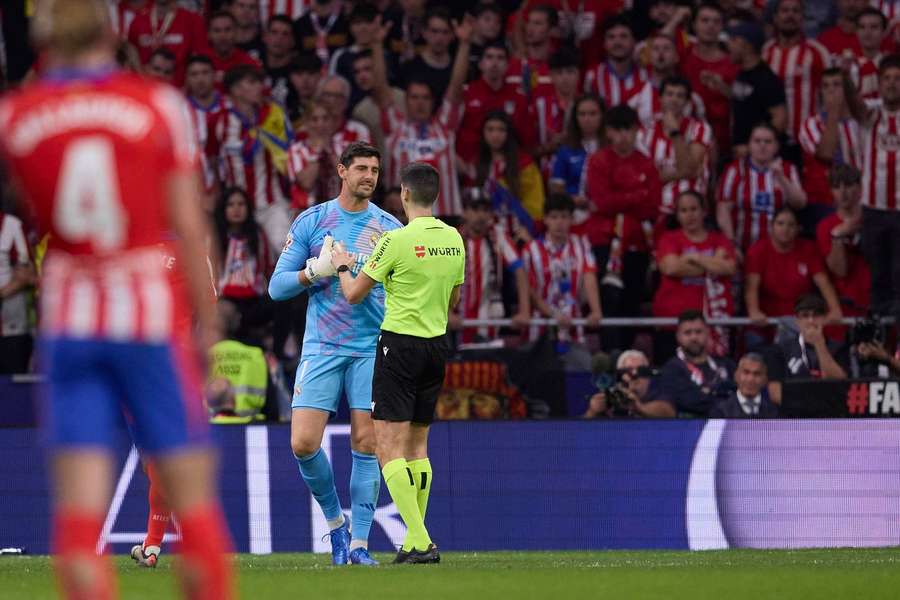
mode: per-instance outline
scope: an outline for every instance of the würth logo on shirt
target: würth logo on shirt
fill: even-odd
[[[424,245],[416,245],[414,248],[416,256],[419,258],[425,257],[426,249]]]

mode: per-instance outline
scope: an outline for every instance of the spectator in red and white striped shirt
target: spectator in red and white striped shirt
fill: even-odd
[[[705,195],[710,176],[709,161],[713,140],[711,127],[704,121],[683,115],[690,102],[691,86],[683,77],[671,77],[664,80],[661,87],[661,113],[650,126],[643,129],[638,138],[638,147],[653,160],[659,172],[660,179],[663,184],[660,208],[661,216],[674,213],[676,196],[687,191],[694,191],[701,195]]]
[[[809,117],[805,122],[799,136],[799,141],[804,153],[803,183],[810,205],[825,208],[827,212],[820,211],[814,220],[817,222],[829,212],[833,204],[831,189],[827,180],[827,174],[832,165],[846,164],[859,168],[862,164],[861,148],[859,142],[859,120],[862,116],[863,111],[851,82],[840,68],[832,68],[825,71],[821,82],[822,112]]]
[[[460,216],[462,211],[455,152],[456,133],[462,116],[462,88],[467,74],[470,37],[472,30],[472,19],[468,17],[455,27],[458,47],[452,70],[452,76],[441,106],[435,115],[432,89],[423,81],[411,81],[406,88],[406,112],[402,114],[394,104],[393,96],[387,80],[383,44],[389,28],[379,24],[379,31],[372,49],[375,81],[373,96],[382,111],[382,122],[387,141],[387,185],[398,185],[400,169],[409,162],[420,161],[429,163],[441,173],[441,189],[435,207],[436,216]]]
[[[218,254],[222,262],[217,270],[219,277],[216,288],[218,298],[230,300],[241,314],[240,335],[248,335],[249,329],[267,324],[273,318],[273,308],[267,294],[268,279],[274,267],[270,247],[263,232],[253,218],[250,199],[242,188],[229,188],[224,191],[216,205],[214,217],[219,245]]]
[[[661,35],[657,35],[649,39],[648,47],[650,60],[649,80],[644,84],[639,92],[628,101],[628,105],[635,109],[638,114],[643,127],[651,127],[662,111],[660,99],[661,85],[665,79],[680,75],[679,70],[679,57],[675,44],[671,38]],[[692,90],[689,100],[684,107],[684,116],[690,116],[700,119],[705,119],[705,109],[702,98]]]
[[[817,95],[823,71],[830,65],[830,56],[828,50],[819,42],[805,38],[802,27],[804,12],[802,0],[777,0],[773,20],[775,39],[767,42],[763,48],[762,56],[773,71],[784,83],[787,102],[788,122],[787,132],[791,140],[797,140],[801,126],[809,116],[816,112],[817,102]]]
[[[255,219],[265,232],[274,252],[279,252],[290,228],[290,218],[287,199],[282,179],[287,171],[287,152],[290,142],[291,129],[283,110],[275,104],[263,99],[263,76],[261,70],[248,66],[238,66],[226,72],[225,81],[229,103],[227,108],[216,121],[207,144],[207,155],[219,156],[223,185],[245,188],[253,202]]]
[[[531,299],[535,316],[556,319],[559,325],[558,339],[562,341],[574,341],[584,343],[584,329],[580,326],[573,332],[570,327],[571,319],[583,317],[582,306],[586,304],[590,310],[586,316],[590,324],[600,324],[602,314],[596,264],[587,238],[570,233],[575,203],[566,194],[553,194],[548,198],[544,208],[546,229],[545,237],[528,243],[525,253],[531,287]],[[541,329],[534,327],[531,333],[531,339],[537,339]]]
[[[778,211],[786,204],[795,209],[803,208],[807,201],[796,167],[791,163],[778,158],[779,146],[775,129],[770,124],[759,124],[751,132],[748,156],[734,161],[726,169],[721,178],[718,192],[717,221],[720,229],[735,245],[739,252],[744,253],[756,240],[768,238],[771,220]]]
[[[872,277],[871,299],[873,311],[900,316],[900,55],[889,55],[882,60],[879,69],[879,87],[882,104],[868,114],[861,128],[861,142],[863,149],[863,251],[870,266]]]
[[[517,311],[512,317],[515,326],[526,327],[531,319],[531,306],[527,271],[512,239],[496,224],[491,200],[479,194],[471,194],[465,204],[461,233],[466,245],[466,267],[465,282],[461,290],[461,300],[456,309],[450,313],[449,327],[456,330],[460,327],[462,319],[476,319],[503,318],[507,315],[503,300],[503,278],[511,273],[515,279],[517,295]],[[486,341],[495,339],[498,333],[497,328],[463,329],[462,342]]]
[[[882,13],[872,7],[860,12],[857,18],[856,31],[861,49],[861,55],[848,65],[851,77],[862,98],[867,100],[878,97],[878,66],[882,56],[883,41],[887,30],[888,22]]]
[[[194,112],[195,131],[200,149],[207,149],[210,128],[215,126],[216,121],[225,109],[225,97],[215,89],[213,64],[211,60],[206,55],[194,55],[188,61],[186,70],[185,87],[185,94],[189,104]],[[207,156],[204,166],[204,179],[208,188],[212,186],[212,182],[218,175],[218,158],[214,156]]]
[[[607,60],[587,70],[585,75],[584,90],[589,93],[594,93],[602,97],[609,108],[626,102],[641,89],[649,77],[646,71],[638,65],[634,58],[635,40],[633,27],[628,19],[620,15],[607,18],[603,25],[604,38]]]
[[[534,98],[531,105],[537,120],[537,136],[539,145],[534,153],[536,157],[543,159],[542,169],[547,176],[550,165],[548,160],[558,150],[566,135],[565,125],[579,92],[580,76],[579,63],[580,57],[572,49],[563,48],[553,53],[549,60],[550,76],[553,84],[552,93],[543,94]],[[528,140],[522,138],[523,148],[529,148]]]

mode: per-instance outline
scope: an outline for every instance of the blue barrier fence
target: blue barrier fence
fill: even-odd
[[[779,421],[547,422],[453,422],[434,425],[430,446],[435,475],[427,522],[433,538],[446,550],[655,548],[696,549],[739,547],[879,546],[900,544],[900,422],[892,420],[783,420]],[[217,427],[214,433],[221,447],[222,497],[231,531],[240,552],[324,551],[325,522],[301,480],[289,448],[289,428],[284,426]],[[0,546],[21,546],[33,553],[47,553],[49,504],[44,459],[36,429],[0,429]],[[115,551],[123,551],[144,537],[147,481],[124,436],[118,454],[116,491],[107,520],[106,536]],[[349,506],[347,491],[351,464],[348,425],[331,425],[322,444],[332,458],[343,504]],[[391,550],[406,533],[383,485],[370,546],[376,550]]]

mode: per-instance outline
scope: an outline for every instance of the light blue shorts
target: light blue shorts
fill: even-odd
[[[372,385],[375,357],[358,357],[327,355],[313,355],[302,358],[298,366],[292,400],[292,408],[312,408],[336,414],[341,395],[345,393],[351,410],[371,411]]]

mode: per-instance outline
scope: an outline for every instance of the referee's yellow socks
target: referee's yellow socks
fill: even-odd
[[[407,536],[403,546],[404,550],[408,551],[414,548],[425,551],[432,542],[424,524],[424,521],[420,512],[417,497],[417,489],[412,472],[405,459],[400,458],[389,462],[382,468],[383,477],[393,500],[407,528]]]
[[[407,461],[408,466],[412,473],[417,493],[417,503],[424,523],[432,482],[432,467],[428,458]]]

